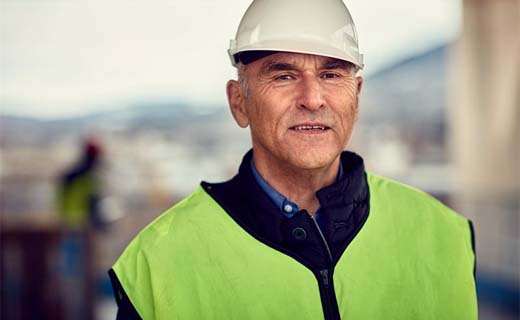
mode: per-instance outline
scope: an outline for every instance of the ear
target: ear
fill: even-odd
[[[357,92],[358,98],[360,94],[362,89],[363,83],[363,78],[361,76],[357,76],[356,78],[357,82]]]
[[[226,91],[230,110],[235,120],[240,127],[245,128],[249,125],[249,120],[245,108],[245,100],[244,93],[242,87],[238,81],[234,80],[229,80],[226,86]]]
[[[359,114],[360,95],[362,90],[363,84],[363,79],[361,76],[357,76],[356,79],[357,85],[356,90],[357,90],[356,94],[355,111],[355,121],[357,121]]]

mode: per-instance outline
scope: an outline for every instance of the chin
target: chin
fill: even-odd
[[[294,153],[289,161],[292,165],[299,168],[308,170],[325,168],[333,164],[335,160],[339,157],[341,151],[323,150],[317,150],[309,149],[305,151]]]

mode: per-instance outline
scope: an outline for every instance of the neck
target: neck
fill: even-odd
[[[321,189],[334,183],[336,180],[339,168],[340,157],[339,156],[329,165],[325,167],[309,169],[296,168],[281,161],[270,161],[254,153],[253,155],[256,168],[262,177],[276,190],[292,201],[296,203],[300,209],[305,209],[313,216],[320,206],[318,198],[316,196],[316,192]]]

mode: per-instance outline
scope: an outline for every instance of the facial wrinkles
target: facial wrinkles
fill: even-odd
[[[274,120],[286,122],[284,126],[288,128],[298,124],[309,122],[321,122],[333,128],[338,124],[338,121],[343,121],[345,117],[339,117],[339,114],[350,113],[347,118],[354,118],[357,108],[357,83],[354,73],[346,74],[344,70],[341,70],[343,77],[342,81],[332,84],[324,81],[320,81],[320,73],[322,72],[323,58],[312,55],[302,55],[303,59],[292,57],[289,59],[285,59],[278,57],[259,66],[257,70],[246,70],[254,72],[248,72],[247,77],[256,83],[248,88],[255,93],[246,96],[246,100],[256,100],[248,102],[255,105],[254,110],[257,117],[265,117],[259,105],[257,99],[272,99],[271,94],[274,89],[278,91],[287,89],[287,93],[283,92],[283,97],[289,97],[295,94],[294,87],[284,85],[278,86],[273,76],[285,73],[282,69],[280,72],[265,72],[265,68],[268,68],[269,63],[277,63],[295,66],[294,70],[288,70],[287,74],[296,73],[301,77],[311,77],[317,80],[326,105],[325,108],[320,108],[316,110],[310,110],[303,108],[299,108],[292,105],[296,99],[287,99],[288,104],[279,106],[286,109],[286,116]],[[344,92],[343,100],[338,102],[337,91]],[[336,110],[331,110],[329,103],[335,105]],[[282,98],[279,103],[286,103],[285,99]],[[272,122],[273,125],[278,126],[278,123]],[[338,103],[342,108],[338,110]]]

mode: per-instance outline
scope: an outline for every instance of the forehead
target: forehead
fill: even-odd
[[[249,65],[254,69],[266,71],[270,69],[274,66],[285,66],[297,68],[314,68],[318,69],[327,68],[340,68],[349,69],[352,65],[351,63],[339,59],[328,57],[310,54],[283,52],[279,52],[259,59]]]

